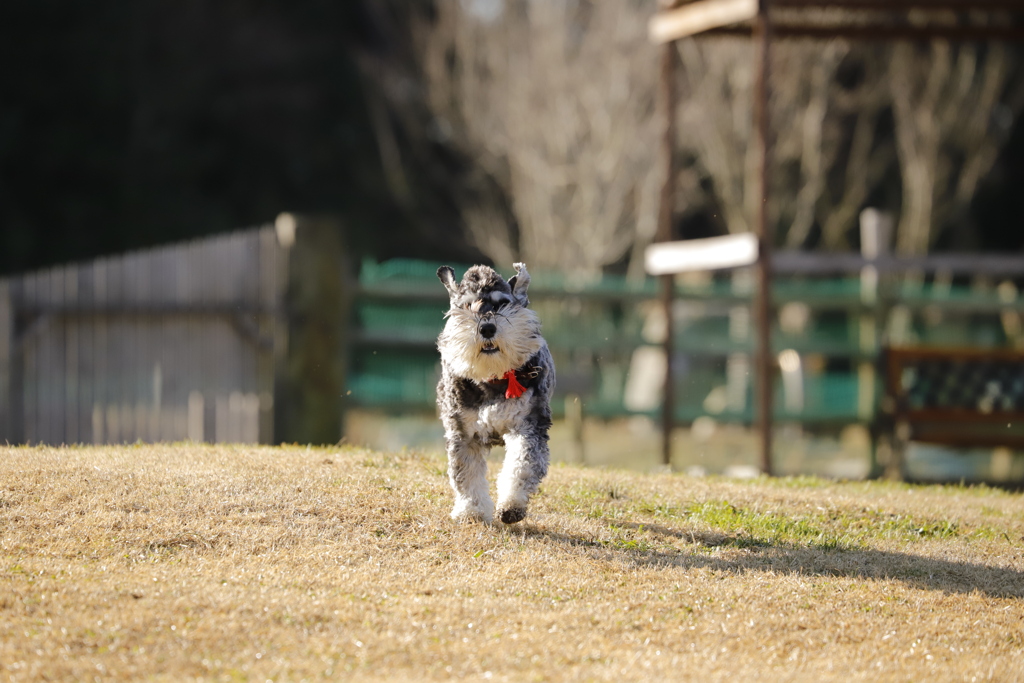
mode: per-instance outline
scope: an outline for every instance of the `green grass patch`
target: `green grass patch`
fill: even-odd
[[[1004,529],[991,525],[966,526],[957,519],[927,518],[866,507],[856,509],[818,507],[814,510],[766,509],[758,505],[744,506],[723,498],[701,501],[683,505],[661,496],[655,498],[635,495],[621,484],[609,482],[580,482],[551,500],[554,508],[583,518],[608,521],[616,529],[625,521],[638,521],[644,517],[683,527],[704,526],[729,536],[725,544],[740,547],[764,547],[780,545],[796,545],[827,550],[838,550],[862,548],[880,540],[912,542],[934,539],[992,539],[1006,535]],[[788,479],[788,487],[818,489],[838,484],[814,477],[798,477]],[[612,544],[625,549],[639,549],[639,544],[629,540],[617,540]],[[762,484],[776,485],[776,480],[763,480]],[[865,485],[859,483],[845,485],[856,489]],[[986,516],[996,516],[989,509]],[[871,486],[881,485],[872,481]]]
[[[735,506],[725,500],[713,500],[687,506],[684,512],[685,518],[693,522],[703,523],[715,529],[734,536],[733,544],[742,547],[761,547],[785,544],[798,544],[832,550],[845,548],[850,545],[848,539],[841,537],[828,528],[818,524],[816,519],[805,517],[795,517],[770,511],[763,512]]]
[[[639,502],[634,512],[668,522],[703,525],[732,537],[726,544],[742,547],[761,547],[784,544],[805,546],[828,550],[862,548],[877,540],[913,541],[960,538],[992,540],[1006,535],[1005,530],[992,525],[983,525],[967,528],[959,521],[951,519],[931,519],[867,508],[852,510],[840,508],[818,509],[811,513],[769,510],[741,506],[724,499],[714,499],[683,506],[660,500]],[[606,503],[594,509],[595,514],[605,510]],[[622,517],[624,513],[620,509],[615,517]]]
[[[573,487],[553,501],[557,507],[566,512],[582,516],[591,519],[616,519],[634,506],[633,502],[627,492],[619,485],[591,485],[581,484]]]

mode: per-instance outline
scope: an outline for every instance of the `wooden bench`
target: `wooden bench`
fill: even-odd
[[[904,456],[907,444],[911,441],[958,447],[995,447],[1024,448],[1024,352],[1015,350],[986,350],[958,348],[895,347],[886,349],[883,358],[886,391],[881,401],[879,437],[891,439],[892,456],[889,460],[888,474],[900,478],[904,475]]]

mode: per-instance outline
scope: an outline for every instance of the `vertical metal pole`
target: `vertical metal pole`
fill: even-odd
[[[672,240],[672,220],[675,182],[674,163],[676,99],[675,84],[676,47],[673,40],[661,45],[661,59],[659,85],[662,119],[662,132],[660,160],[662,175],[657,233],[657,242]],[[673,353],[674,341],[673,298],[674,276],[664,274],[660,279],[660,300],[663,307],[665,319],[665,330],[664,348],[666,363],[662,410],[662,462],[667,466],[671,465],[671,439],[674,421]]]
[[[755,93],[756,120],[754,140],[759,156],[759,186],[760,196],[755,223],[760,247],[757,275],[758,284],[756,297],[757,351],[757,418],[760,434],[761,470],[768,475],[772,475],[772,390],[773,362],[770,343],[772,274],[771,261],[772,242],[767,212],[769,148],[770,144],[769,91],[771,27],[768,12],[769,0],[760,0],[755,27],[756,72]]]

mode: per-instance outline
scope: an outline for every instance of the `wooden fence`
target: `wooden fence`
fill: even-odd
[[[340,380],[335,364],[294,357],[304,352],[306,333],[293,334],[293,320],[316,320],[323,294],[307,295],[324,287],[302,285],[309,276],[340,279],[340,244],[335,227],[319,221],[293,222],[282,231],[271,226],[32,273],[0,281],[0,443],[113,443],[185,440],[226,442],[267,443],[284,440],[335,441],[340,437],[340,406],[327,405],[329,417],[311,430],[302,423],[309,413],[318,414],[294,377],[314,366],[329,395]],[[326,353],[332,355],[341,335],[336,323],[327,323]],[[295,402],[303,418],[296,419],[296,405],[282,410],[281,400]],[[337,309],[320,313],[319,318],[337,319]],[[336,307],[343,298],[336,296],[328,304]],[[340,284],[327,291],[344,291]]]
[[[438,359],[435,345],[448,301],[435,276],[437,263],[398,260],[362,266],[357,284],[341,225],[327,220],[287,218],[276,225],[0,280],[0,443],[100,443],[191,439],[197,441],[334,443],[342,437],[345,406],[392,412],[433,411]],[[997,348],[1024,344],[1024,301],[1010,279],[993,289],[954,284],[951,276],[909,289],[884,280],[875,297],[865,301],[862,278],[824,278],[819,275],[864,267],[864,263],[778,254],[777,265],[797,272],[772,288],[779,315],[772,343],[783,369],[776,418],[824,427],[874,421],[876,409],[875,365],[883,328],[891,343]],[[606,417],[655,413],[659,400],[658,358],[651,353],[658,326],[651,323],[654,282],[632,283],[610,276],[582,290],[556,274],[535,273],[531,293],[559,368],[557,412]],[[752,348],[746,317],[734,315],[750,298],[737,279],[710,278],[677,286],[679,314],[675,351],[679,357],[677,421],[683,424],[707,416],[719,421],[750,423],[750,384],[742,372],[732,372],[732,359],[745,360]],[[1009,276],[1024,273],[1024,263],[986,257],[986,268]],[[904,325],[884,324],[881,310],[899,311]],[[947,259],[932,265],[956,273],[959,265]]]

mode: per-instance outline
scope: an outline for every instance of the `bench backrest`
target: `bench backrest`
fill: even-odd
[[[908,438],[919,441],[962,446],[1024,446],[1024,352],[1013,350],[985,350],[958,348],[926,348],[903,347],[887,349],[885,362],[886,396],[884,406],[895,420],[898,428],[910,428]]]

